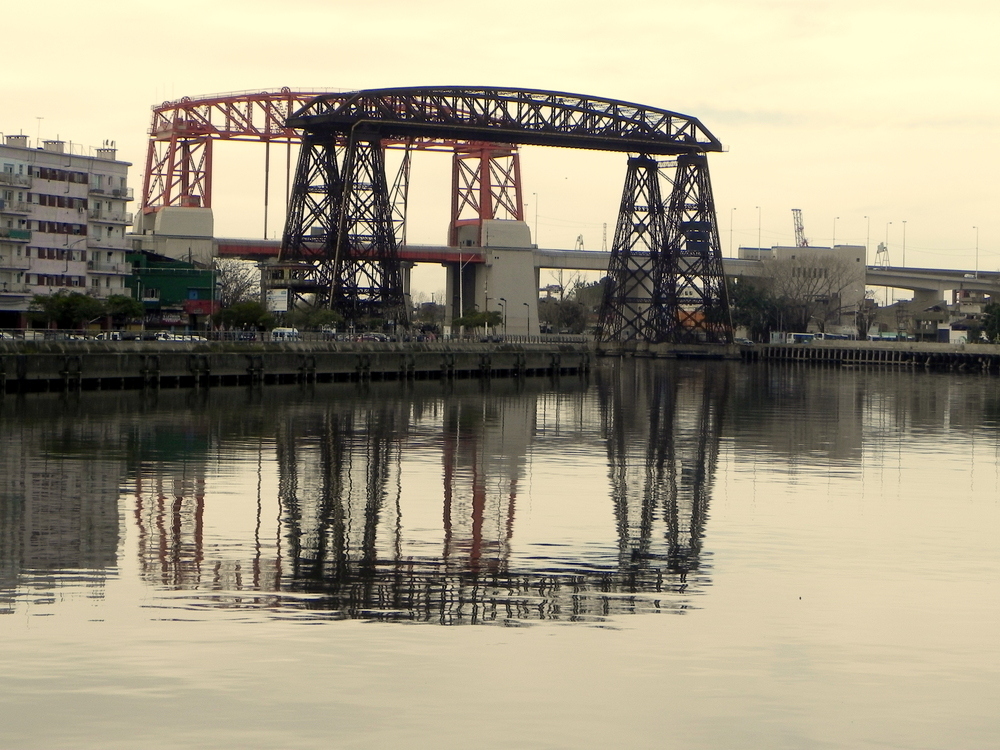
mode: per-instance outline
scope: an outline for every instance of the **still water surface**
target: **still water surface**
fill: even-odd
[[[1000,746],[1000,382],[981,376],[757,365],[627,362],[602,366],[587,379],[320,386],[4,397],[0,408],[0,748],[588,747],[971,748]]]

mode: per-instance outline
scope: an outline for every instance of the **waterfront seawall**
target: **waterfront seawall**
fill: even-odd
[[[586,344],[483,344],[459,342],[412,343],[344,342],[272,343],[202,342],[100,342],[94,341],[16,342],[4,341],[0,343],[0,393],[77,389],[110,389],[156,387],[195,387],[275,383],[509,377],[586,373],[590,369],[594,351]]]
[[[842,366],[920,367],[934,369],[972,370],[1000,372],[1000,345],[984,344],[952,344],[929,342],[887,342],[830,340],[798,344],[762,344],[740,348],[743,361],[771,361],[804,362]]]

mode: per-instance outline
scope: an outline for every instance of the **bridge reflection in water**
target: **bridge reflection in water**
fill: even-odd
[[[681,611],[690,605],[691,588],[707,584],[699,559],[726,393],[728,368],[625,367],[596,374],[592,389],[578,381],[546,393],[535,383],[481,389],[477,384],[447,396],[408,395],[326,399],[275,411],[276,429],[259,444],[258,489],[267,484],[265,465],[276,459],[279,514],[272,541],[261,535],[272,503],[258,493],[253,562],[219,559],[220,551],[204,548],[203,479],[170,479],[171,491],[163,492],[164,478],[155,474],[139,482],[159,489],[136,494],[143,575],[152,583],[214,593],[197,595],[201,605],[245,606],[314,611],[318,616],[446,623],[514,623],[543,619],[586,620],[630,612]],[[617,548],[589,558],[583,544],[556,556],[516,553],[518,493],[527,487],[532,453],[540,450],[539,435],[555,432],[572,442],[606,446],[610,485],[592,487],[613,505]],[[409,469],[433,462],[442,485],[416,487],[406,479]],[[531,500],[536,509],[549,501],[536,495]],[[574,506],[561,497],[559,510]]]

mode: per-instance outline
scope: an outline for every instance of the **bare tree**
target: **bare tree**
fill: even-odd
[[[219,292],[219,301],[221,308],[226,309],[240,303],[258,300],[260,292],[260,274],[256,265],[252,262],[235,259],[217,258],[215,262],[216,279]]]
[[[784,307],[783,316],[793,330],[806,331],[811,321],[815,321],[820,330],[825,331],[828,324],[834,323],[839,324],[843,315],[848,312],[853,313],[857,310],[857,301],[848,293],[863,282],[863,266],[851,263],[842,258],[834,257],[818,259],[809,257],[800,259],[784,259],[767,261],[771,296]]]

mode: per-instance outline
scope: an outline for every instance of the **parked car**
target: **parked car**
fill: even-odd
[[[300,340],[300,334],[296,328],[279,327],[271,330],[271,341],[296,341]]]

